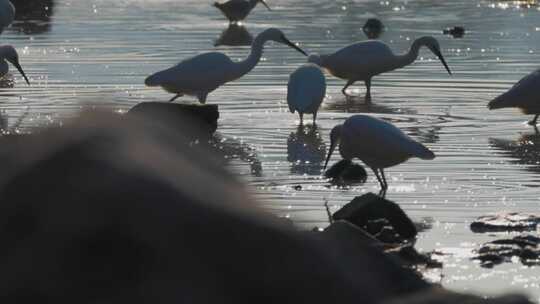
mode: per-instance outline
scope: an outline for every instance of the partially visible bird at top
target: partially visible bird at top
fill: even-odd
[[[13,21],[15,16],[15,8],[12,3],[8,0],[0,0],[0,33],[2,33],[4,29],[8,27]]]
[[[380,37],[380,36],[384,31],[384,26],[382,22],[379,19],[375,18],[371,18],[366,21],[366,22],[362,29],[363,29],[364,34],[369,38],[367,39],[376,39]]]
[[[0,77],[6,76],[9,70],[8,62],[14,65],[21,74],[25,80],[28,85],[30,85],[29,81],[22,68],[19,62],[19,57],[17,52],[13,46],[9,45],[0,46]]]
[[[420,143],[415,141],[393,125],[380,119],[365,115],[355,115],[348,118],[345,122],[334,127],[330,134],[330,147],[324,167],[325,171],[332,154],[335,148],[339,145],[339,151],[343,159],[350,160],[357,158],[361,160],[369,167],[373,170],[381,187],[381,194],[384,196],[388,187],[384,171],[385,168],[391,167],[404,162],[412,157],[417,157],[423,159],[430,160],[435,158],[435,154],[426,147]]]
[[[318,110],[326,94],[326,80],[323,72],[317,65],[309,63],[300,67],[291,74],[288,83],[287,100],[290,112],[293,113],[297,111],[300,118],[300,124],[303,125],[303,114],[313,114],[313,124],[315,124]]]
[[[525,114],[535,114],[534,118],[528,122],[531,125],[536,126],[538,118],[540,114],[540,69],[527,75],[520,80],[510,89],[489,102],[488,107],[490,110],[504,108],[519,108]]]
[[[395,55],[389,47],[383,42],[376,40],[370,40],[356,43],[343,48],[332,54],[326,55],[314,55],[310,56],[309,61],[325,68],[331,75],[348,81],[341,92],[348,97],[353,97],[346,92],[348,87],[359,81],[364,81],[367,89],[365,98],[368,103],[371,99],[371,81],[374,76],[397,69],[404,67],[414,62],[418,58],[420,47],[425,46],[430,50],[439,58],[449,74],[452,74],[441,52],[440,46],[438,42],[435,38],[429,36],[425,36],[415,40],[412,45],[408,53],[400,55]]]
[[[233,62],[229,57],[222,53],[218,52],[213,52],[201,54],[181,62],[177,65],[168,69],[158,72],[146,78],[145,83],[148,86],[160,86],[168,92],[175,94],[171,102],[184,95],[196,96],[201,103],[205,103],[209,93],[226,83],[240,78],[252,70],[257,64],[262,57],[264,45],[267,41],[273,41],[288,45],[306,56],[305,52],[286,38],[282,31],[274,28],[270,28],[260,33],[254,40],[251,46],[251,52],[247,58],[238,62]]]
[[[230,0],[223,3],[214,2],[214,6],[220,10],[223,14],[229,21],[231,23],[235,23],[244,20],[260,1],[268,10],[272,10],[270,8],[264,0]]]

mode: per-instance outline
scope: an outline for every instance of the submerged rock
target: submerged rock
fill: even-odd
[[[185,135],[193,138],[208,137],[216,131],[217,127],[217,122],[219,118],[218,105],[206,105],[186,104],[155,102],[143,102],[135,106],[128,111],[127,115],[135,115],[155,124],[160,124],[168,128],[176,129]],[[193,126],[192,130],[188,131],[180,129],[186,127],[187,124]]]
[[[511,262],[515,259],[517,259],[523,264],[527,266],[540,265],[540,238],[532,235],[523,235],[508,239],[503,239],[494,241],[484,244],[481,248],[477,250],[477,255],[472,259],[480,261],[480,266],[488,268],[507,262]]]
[[[379,19],[375,18],[369,18],[363,27],[363,31],[366,36],[370,39],[375,39],[379,38],[382,33],[384,32],[384,28],[385,28],[383,24]]]
[[[470,227],[472,231],[478,233],[493,232],[516,231],[526,231],[535,230],[540,222],[540,214],[534,214],[511,212],[503,212],[480,217],[471,223]]]
[[[369,193],[355,198],[349,203],[333,214],[332,217],[335,220],[345,220],[359,227],[365,227],[371,224],[369,222],[385,219],[388,223],[401,238],[406,239],[413,239],[417,234],[417,230],[415,225],[412,221],[397,204],[372,193]]]
[[[460,26],[456,26],[452,28],[448,28],[443,30],[443,34],[452,36],[455,38],[461,38],[464,36],[465,32],[465,31],[464,27]]]
[[[335,164],[325,172],[325,177],[332,179],[331,182],[335,184],[342,185],[357,183],[365,183],[367,177],[367,173],[363,167],[359,164],[353,163],[352,161],[343,159]]]

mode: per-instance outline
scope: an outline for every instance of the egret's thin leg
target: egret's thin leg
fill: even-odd
[[[539,130],[536,125],[533,126],[535,130],[535,135],[540,135],[540,134]]]
[[[379,183],[381,187],[381,189],[385,189],[383,181],[380,176],[378,170],[379,169],[372,168],[372,170],[376,176]]]
[[[351,96],[353,96],[346,93],[346,89],[350,86],[354,84],[355,81],[353,80],[349,80],[343,88],[342,91],[343,94],[348,97]]]
[[[365,79],[365,83],[367,90],[365,98],[367,102],[371,101],[371,78],[370,78],[366,80]]]
[[[201,104],[205,104],[206,102],[206,101],[208,94],[209,93],[205,92],[203,93],[199,93],[198,95],[198,99]]]
[[[388,187],[388,183],[387,183],[384,171],[385,170],[381,168],[380,170],[382,177],[383,183],[384,181],[384,185],[385,191]]]
[[[173,102],[174,101],[178,98],[183,96],[183,94],[178,94],[174,96],[174,97],[169,100],[169,102]]]
[[[300,125],[303,125],[303,113],[301,113],[299,112],[300,121]]]
[[[316,123],[317,112],[316,111],[313,115],[313,125],[317,124]]]
[[[527,124],[534,126],[537,124],[537,121],[540,114],[536,114],[533,120],[532,120]]]

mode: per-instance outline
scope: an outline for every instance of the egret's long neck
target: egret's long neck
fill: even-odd
[[[410,49],[406,54],[396,56],[397,58],[396,63],[396,67],[394,68],[400,68],[408,65],[412,63],[417,59],[419,54],[419,50],[422,45],[422,44],[418,39],[416,40],[415,40]]]
[[[251,9],[252,9],[256,6],[259,1],[260,0],[250,0],[249,3]]]
[[[248,73],[257,65],[261,58],[263,53],[264,43],[267,41],[264,39],[260,39],[258,36],[253,42],[251,47],[251,51],[248,57],[240,62],[236,63],[236,67],[232,75],[230,75],[234,78],[230,80],[237,79]]]

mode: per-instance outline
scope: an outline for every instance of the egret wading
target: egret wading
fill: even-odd
[[[0,33],[2,33],[4,29],[8,27],[13,21],[15,16],[15,8],[12,3],[8,0],[0,0]]]
[[[425,36],[414,41],[408,53],[400,55],[395,55],[389,47],[383,42],[376,40],[370,40],[356,43],[343,48],[332,54],[326,55],[316,55],[310,56],[310,62],[317,64],[330,72],[334,76],[348,81],[342,90],[342,92],[345,96],[350,97],[345,90],[358,81],[364,81],[367,89],[366,96],[367,101],[371,101],[371,78],[377,75],[407,66],[415,61],[419,54],[419,49],[424,46],[431,50],[441,61],[449,74],[452,74],[441,52],[438,41],[434,37]]]
[[[381,187],[381,194],[384,196],[388,187],[384,171],[384,169],[390,167],[400,164],[412,157],[430,160],[435,158],[435,154],[425,146],[409,137],[396,127],[389,123],[379,119],[365,115],[354,115],[349,118],[342,124],[335,126],[330,133],[330,147],[324,168],[325,170],[336,146],[339,145],[339,151],[343,159],[350,160],[357,157],[373,170]]]
[[[315,124],[318,110],[326,94],[326,79],[321,69],[317,65],[308,63],[300,67],[291,74],[288,83],[287,100],[290,112],[293,113],[297,111],[300,118],[300,124],[303,124],[303,115],[306,113],[313,114],[313,124]]]
[[[30,85],[29,81],[22,68],[19,62],[19,57],[17,52],[13,46],[9,45],[0,46],[0,77],[6,76],[9,70],[8,62],[14,65],[21,74],[25,80],[28,85]]]
[[[264,0],[230,0],[223,3],[214,2],[214,6],[220,10],[223,14],[229,21],[231,23],[235,23],[244,20],[260,1],[268,10],[272,10],[270,8]]]
[[[145,83],[148,86],[160,86],[168,92],[176,95],[169,101],[172,101],[184,95],[196,96],[201,103],[205,104],[208,94],[227,82],[233,81],[240,78],[252,70],[258,63],[263,53],[264,44],[268,41],[273,41],[288,45],[306,56],[308,56],[304,51],[288,40],[280,30],[274,28],[270,28],[259,34],[254,40],[251,46],[251,52],[247,58],[238,62],[234,62],[227,56],[222,53],[214,52],[202,54],[183,61],[171,68],[156,73],[146,78]]]
[[[506,92],[500,95],[488,103],[489,110],[503,108],[520,108],[524,114],[535,114],[534,118],[528,122],[531,125],[536,126],[538,118],[540,114],[540,70],[536,70],[521,79],[511,88]]]

